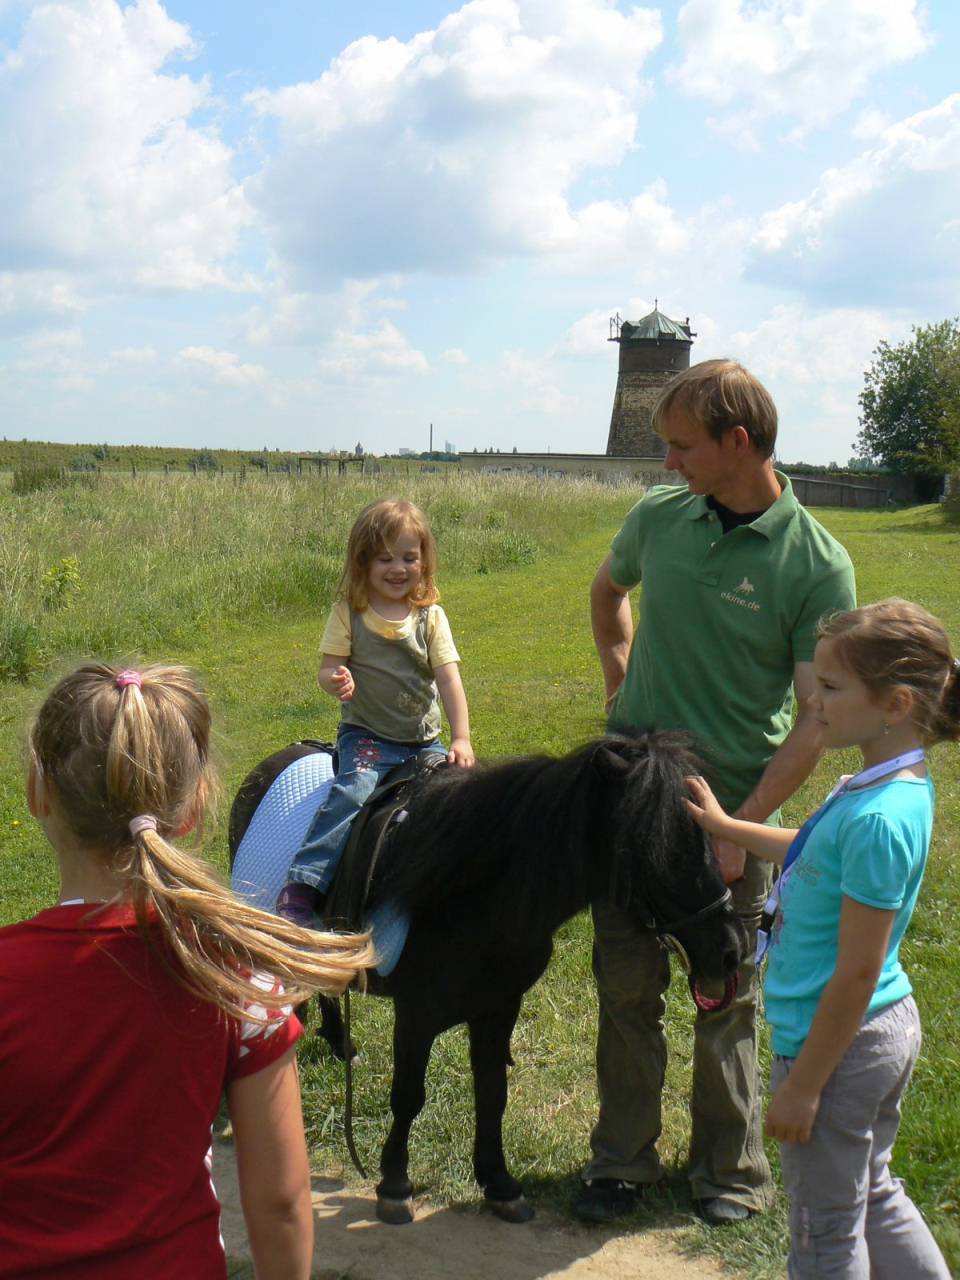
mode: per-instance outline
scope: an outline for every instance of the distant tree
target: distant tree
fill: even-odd
[[[188,460],[188,465],[198,470],[219,470],[219,463],[214,453],[208,448],[204,447],[192,454]]]
[[[892,471],[914,475],[917,498],[931,500],[938,496],[945,473],[960,467],[960,318],[913,328],[913,337],[894,346],[882,340],[874,353],[874,361],[865,374],[865,384],[859,399],[861,409],[858,448],[867,456]]]

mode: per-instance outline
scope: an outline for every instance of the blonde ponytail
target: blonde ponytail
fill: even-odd
[[[122,671],[104,664],[88,664],[63,678],[44,701],[31,732],[31,746],[37,769],[52,786],[55,804],[78,843],[103,860],[125,883],[141,930],[157,925],[179,983],[232,1016],[246,1016],[249,1002],[271,1008],[302,1000],[319,991],[339,993],[375,962],[369,935],[342,935],[305,930],[236,899],[208,864],[173,843],[179,834],[200,825],[217,792],[210,757],[210,711],[205,697],[193,675],[183,667],[155,665]],[[265,972],[281,980],[285,991],[271,995],[256,977]]]

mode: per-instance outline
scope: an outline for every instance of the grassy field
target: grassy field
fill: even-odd
[[[48,903],[56,891],[51,860],[23,805],[21,724],[53,671],[81,653],[179,658],[199,669],[210,691],[219,724],[218,744],[227,797],[253,762],[298,736],[331,736],[337,708],[315,688],[316,643],[349,520],[379,488],[376,479],[290,481],[279,477],[240,487],[220,480],[119,481],[110,486],[17,497],[0,493],[0,744],[0,922],[12,921]],[[412,479],[407,492],[430,512],[442,551],[441,585],[461,652],[478,753],[487,757],[535,750],[566,751],[602,726],[601,689],[589,631],[587,585],[635,493],[596,485],[437,476]],[[924,1021],[925,1047],[907,1107],[896,1162],[955,1269],[960,1269],[958,1050],[952,984],[960,972],[960,893],[950,857],[960,835],[960,759],[955,749],[941,746],[931,756],[939,794],[934,852],[920,905],[904,949]],[[526,1000],[515,1036],[506,1135],[509,1160],[538,1199],[568,1212],[596,1106],[592,1058],[596,1005],[589,965],[589,922],[582,916],[561,930],[550,972]],[[960,532],[931,507],[903,511],[818,513],[854,556],[863,601],[901,593],[941,615],[960,647]],[[662,1189],[638,1214],[637,1225],[686,1219],[677,1241],[690,1249],[709,1249],[756,1278],[783,1275],[784,1207],[746,1227],[710,1234],[692,1218],[682,1170],[686,1141],[692,1010],[681,985],[668,1010],[671,1049],[662,1150],[670,1172]],[[429,1103],[414,1129],[412,1177],[435,1201],[475,1204],[470,1165],[472,1120],[465,1035],[458,1029],[438,1041],[429,1073]],[[356,1035],[364,1055],[356,1077],[356,1139],[369,1168],[375,1168],[385,1128],[389,1075],[390,1006],[373,1000],[355,1002]],[[317,1166],[336,1171],[342,1164],[342,1071],[309,1039],[302,1053],[307,1122]],[[848,759],[827,760],[787,808],[788,821],[802,819]],[[210,845],[213,858],[224,861],[224,812]]]

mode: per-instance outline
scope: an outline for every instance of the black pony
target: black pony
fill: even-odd
[[[591,742],[563,758],[523,757],[469,770],[442,767],[426,776],[409,798],[407,818],[395,826],[374,873],[368,906],[391,901],[410,917],[409,938],[397,964],[387,979],[370,973],[368,990],[395,1000],[392,1126],[382,1152],[377,1215],[391,1223],[411,1220],[408,1145],[409,1128],[425,1102],[424,1078],[434,1038],[455,1024],[468,1024],[476,1110],[474,1172],[489,1205],[508,1221],[526,1221],[533,1212],[505,1164],[501,1137],[511,1036],[525,991],[539,979],[549,962],[554,930],[596,898],[612,900],[681,955],[697,1005],[704,1010],[723,1008],[734,996],[743,937],[705,836],[686,811],[684,777],[701,769],[682,736],[653,732],[635,738],[610,737]],[[230,826],[231,858],[270,782],[291,759],[317,747],[303,743],[263,762],[247,779],[234,802]]]

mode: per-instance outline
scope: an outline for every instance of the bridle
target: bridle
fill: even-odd
[[[651,917],[644,926],[654,932],[661,947],[675,955],[684,971],[689,975],[693,969],[689,955],[677,936],[677,931],[706,919],[722,910],[731,902],[732,896],[730,889],[726,887],[720,897],[695,912],[676,920],[665,922],[658,920],[656,912],[648,900],[646,905]]]

